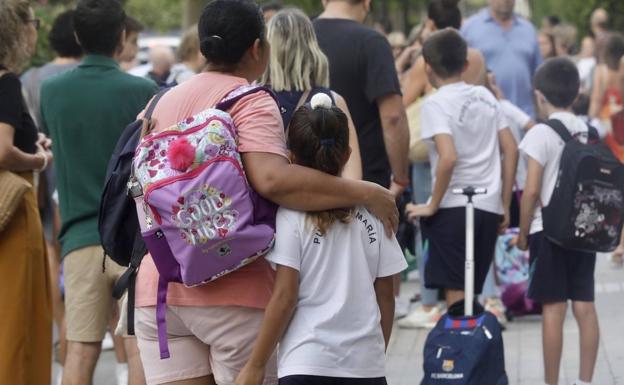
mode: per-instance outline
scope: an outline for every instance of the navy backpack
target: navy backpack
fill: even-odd
[[[476,316],[468,317],[463,316],[463,301],[450,308],[448,313],[443,316],[429,334],[424,348],[424,377],[420,385],[505,385],[509,384],[505,369],[504,350],[501,328],[495,316],[491,313],[483,311],[482,307],[475,301]]]

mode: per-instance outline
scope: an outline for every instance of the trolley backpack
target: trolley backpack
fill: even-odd
[[[276,206],[257,195],[249,185],[244,172],[237,144],[237,132],[232,117],[226,112],[241,98],[259,92],[271,92],[262,87],[246,86],[237,89],[215,106],[162,131],[149,134],[143,137],[136,150],[134,161],[135,177],[132,187],[139,187],[144,196],[136,194],[138,215],[143,237],[159,273],[156,313],[161,358],[169,358],[165,320],[167,287],[169,282],[178,282],[190,287],[210,282],[250,263],[267,252],[274,242]]]
[[[466,209],[466,252],[465,275],[465,301],[454,304],[441,318],[429,334],[425,344],[423,365],[424,377],[420,385],[505,385],[509,384],[505,369],[504,351],[501,327],[493,314],[484,310],[474,299],[474,210],[472,199],[475,194],[484,194],[486,190],[467,187],[452,192],[468,196],[468,203]]]
[[[564,248],[590,252],[606,252],[614,250],[619,243],[624,217],[624,167],[605,144],[600,143],[597,132],[593,127],[589,127],[589,139],[587,145],[575,140],[561,121],[552,119],[545,123],[554,130],[565,143],[561,159],[556,183],[551,200],[547,206],[542,208],[545,235],[553,242]]]

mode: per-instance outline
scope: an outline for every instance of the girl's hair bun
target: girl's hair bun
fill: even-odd
[[[441,0],[442,4],[447,8],[454,8],[458,7],[459,3],[460,0]]]
[[[311,98],[310,103],[310,105],[313,110],[315,110],[319,108],[331,109],[332,105],[332,101],[331,99],[327,94],[323,93],[317,93]]]

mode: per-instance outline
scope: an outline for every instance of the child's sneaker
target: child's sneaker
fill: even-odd
[[[500,299],[496,298],[488,298],[485,303],[485,310],[495,315],[499,323],[504,330],[508,322],[506,315],[505,316],[506,309]]]
[[[407,329],[424,328],[433,328],[437,322],[441,317],[441,312],[439,307],[435,306],[428,311],[427,311],[421,306],[420,306],[403,319],[398,321],[398,327]]]

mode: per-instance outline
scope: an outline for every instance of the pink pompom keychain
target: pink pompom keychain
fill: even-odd
[[[167,157],[169,161],[171,168],[176,170],[182,172],[186,171],[193,163],[195,159],[195,153],[196,151],[194,146],[190,144],[186,138],[180,138],[173,141],[169,146],[167,153]]]

